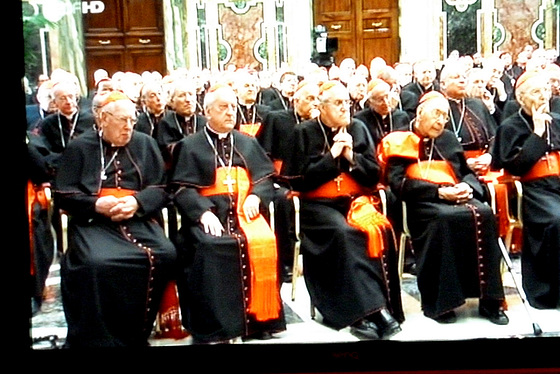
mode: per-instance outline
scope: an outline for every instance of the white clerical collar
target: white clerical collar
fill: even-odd
[[[221,133],[213,129],[208,125],[205,127],[211,132],[217,135],[218,137],[218,139],[226,139],[230,132]]]

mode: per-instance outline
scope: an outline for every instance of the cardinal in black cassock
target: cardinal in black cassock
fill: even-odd
[[[212,118],[203,130],[180,141],[175,147],[171,181],[176,191],[175,202],[182,217],[179,239],[180,260],[182,272],[178,281],[180,299],[184,325],[197,343],[227,342],[236,338],[270,338],[272,334],[286,329],[279,290],[277,250],[273,232],[264,219],[266,209],[273,196],[272,176],[274,172],[273,164],[253,137],[241,133],[233,129],[235,122],[235,110],[219,109],[223,106],[236,107],[235,94],[227,88],[223,87],[207,93],[205,105],[220,113],[230,112],[228,131],[218,132],[210,127],[215,122]],[[241,210],[246,198],[255,195],[260,199],[262,214],[247,220]],[[201,216],[210,211],[220,223],[223,230],[218,236],[206,231]],[[214,102],[224,97],[230,98],[232,103]],[[260,225],[255,234],[254,225]]]
[[[546,95],[536,94],[527,94],[533,89],[546,87],[546,80],[536,73],[525,73],[518,78],[516,90],[521,106],[518,112],[507,118],[498,129],[493,157],[496,168],[504,168],[508,173],[520,177],[523,192],[522,207],[523,236],[522,255],[522,281],[529,303],[536,308],[558,308],[560,304],[560,158],[560,115],[550,112],[540,135],[533,117],[547,115],[546,111],[539,113],[535,108],[543,107],[550,108],[545,103],[549,101],[550,91]]]
[[[446,98],[434,91],[420,100],[414,131],[400,131],[389,134],[382,141],[381,154],[386,166],[388,180],[392,189],[402,201],[406,203],[409,227],[417,265],[417,278],[423,312],[426,316],[445,323],[453,322],[456,318],[454,309],[465,303],[466,298],[480,297],[480,313],[496,323],[505,325],[508,321],[501,307],[504,297],[500,269],[501,254],[498,246],[496,221],[492,210],[486,203],[486,191],[467,164],[462,147],[453,133],[443,128],[449,108]],[[419,131],[419,127],[425,128],[424,122],[436,129]],[[435,115],[423,113],[433,109]],[[428,105],[439,105],[435,110]]]
[[[404,320],[400,295],[400,287],[396,265],[396,254],[392,229],[386,220],[378,215],[374,207],[368,213],[387,224],[378,226],[381,242],[373,253],[368,250],[371,238],[365,231],[350,223],[349,216],[355,201],[358,205],[365,201],[355,199],[373,195],[379,180],[380,171],[371,137],[362,122],[349,119],[349,108],[342,108],[349,97],[346,89],[340,83],[328,82],[321,87],[320,97],[322,102],[318,109],[323,112],[319,118],[303,122],[295,128],[293,153],[286,172],[294,189],[301,194],[301,219],[303,266],[305,280],[313,305],[318,309],[327,325],[339,330],[350,325],[352,333],[369,338],[387,337],[401,330],[397,323]],[[334,158],[331,151],[338,133],[345,133],[344,137],[352,140],[353,164],[342,156]],[[331,114],[337,117],[337,122],[347,122],[340,129],[325,125],[321,118],[325,119]]]
[[[70,142],[63,156],[57,178],[55,198],[59,207],[68,213],[68,248],[61,260],[61,291],[68,332],[65,344],[69,347],[132,347],[145,346],[151,333],[164,289],[176,274],[176,250],[154,218],[170,199],[165,189],[163,161],[154,139],[145,134],[132,131],[131,118],[125,118],[128,124],[123,137],[131,137],[127,143],[117,143],[107,140],[101,132],[90,131]],[[103,123],[108,123],[112,126],[121,126],[125,116],[134,117],[134,104],[121,93],[112,93],[106,99],[103,109],[112,113],[102,113]],[[101,199],[118,201],[113,209],[127,217],[110,216],[98,210],[97,205]],[[119,207],[127,205],[132,200],[138,204],[134,214],[118,211]],[[106,134],[110,130],[102,125]]]

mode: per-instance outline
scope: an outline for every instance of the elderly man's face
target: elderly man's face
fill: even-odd
[[[110,79],[106,80],[100,81],[97,89],[97,94],[107,94],[114,91],[116,89],[115,87],[115,83],[111,80]]]
[[[362,100],[367,93],[367,81],[364,77],[358,76],[353,76],[348,83],[348,87],[349,93],[352,99],[357,100]]]
[[[306,119],[313,117],[313,112],[318,110],[318,106],[319,102],[318,98],[319,92],[319,87],[314,84],[308,84],[303,87],[297,92],[297,98],[294,98],[294,106],[297,113],[299,115],[303,118]]]
[[[258,91],[258,87],[256,79],[252,77],[244,77],[237,83],[236,87],[237,95],[241,104],[248,104],[252,105],[256,102]]]
[[[196,87],[194,84],[190,86],[188,85],[183,85],[179,87],[176,87],[170,104],[177,113],[178,114],[185,117],[189,117],[193,115],[196,109]]]
[[[282,92],[289,95],[292,95],[295,91],[297,87],[298,83],[298,79],[296,75],[291,74],[287,74],[284,78],[280,85],[281,89]]]
[[[166,103],[162,87],[159,85],[152,85],[144,88],[143,96],[143,102],[146,107],[150,113],[158,115],[164,111]]]
[[[422,137],[437,138],[443,133],[445,126],[448,120],[449,104],[447,100],[443,98],[435,98],[437,99],[432,99],[423,104],[418,110],[417,117],[415,123],[416,128]]]
[[[552,74],[551,74],[549,78],[550,85],[551,87],[551,91],[553,95],[560,95],[560,72],[556,72]]]
[[[455,99],[460,99],[465,97],[467,92],[466,90],[467,86],[467,80],[464,72],[458,70],[451,73],[447,77],[442,83],[442,87],[448,97]]]
[[[350,98],[347,90],[343,85],[338,85],[326,91],[321,98],[321,103],[319,106],[321,121],[327,126],[336,128],[349,126],[350,120]]]
[[[208,121],[208,125],[215,131],[219,133],[224,133],[229,132],[235,128],[237,112],[237,98],[233,90],[223,88],[215,92],[216,98],[214,102],[206,108],[206,112],[205,113]]]
[[[389,84],[378,83],[370,92],[370,96],[368,100],[369,104],[373,111],[383,116],[390,114],[391,110],[391,89]]]
[[[53,89],[54,97],[53,103],[60,112],[62,114],[68,116],[74,114],[77,109],[77,95],[76,90],[72,88],[71,89],[70,85]]]
[[[436,77],[436,73],[435,69],[432,65],[425,63],[421,63],[415,68],[414,72],[414,76],[418,83],[424,87],[429,87],[433,82]]]
[[[538,76],[530,79],[523,85],[520,95],[520,104],[522,108],[526,113],[531,114],[536,110],[542,107],[541,112],[548,113],[550,109],[551,89],[549,80],[543,76]]]
[[[114,146],[123,146],[129,143],[132,136],[133,128],[136,122],[136,117],[135,106],[131,101],[123,100],[118,100],[102,108],[100,116],[100,127],[103,132],[103,138]]]

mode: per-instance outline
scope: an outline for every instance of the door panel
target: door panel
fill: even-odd
[[[162,0],[104,0],[105,8],[102,13],[93,14],[89,13],[85,14],[83,19],[84,23],[86,60],[88,75],[88,85],[90,89],[94,87],[93,72],[101,67],[111,74],[118,71],[142,73],[144,71],[157,71],[162,74],[166,74],[165,47],[163,25],[163,9]]]
[[[358,0],[352,1],[330,0],[314,0],[314,7],[315,25],[325,25],[329,37],[338,39],[339,50],[333,54],[337,65],[345,58],[349,57],[353,58],[357,64],[364,64],[368,66],[373,57],[383,57],[388,64],[396,63],[399,59],[398,16],[398,7],[397,0]]]

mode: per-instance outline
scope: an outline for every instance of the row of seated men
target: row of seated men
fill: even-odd
[[[55,207],[69,214],[68,249],[61,258],[62,296],[68,327],[67,346],[137,346],[146,345],[167,285],[176,281],[184,326],[196,343],[228,342],[237,338],[266,338],[286,328],[279,288],[293,255],[291,195],[301,198],[301,229],[304,278],[313,304],[320,312],[326,325],[338,330],[349,326],[353,334],[368,339],[389,338],[400,331],[404,319],[397,268],[395,236],[400,230],[400,201],[406,201],[423,313],[443,324],[457,320],[454,311],[470,297],[480,298],[479,315],[497,324],[508,324],[501,276],[496,218],[488,204],[488,194],[480,177],[490,170],[503,170],[520,177],[529,200],[524,200],[523,278],[531,305],[541,308],[558,308],[558,200],[557,115],[551,109],[550,73],[545,69],[527,72],[516,83],[518,111],[497,124],[484,100],[465,96],[467,73],[463,65],[453,64],[442,69],[438,88],[418,95],[414,118],[402,111],[390,85],[382,79],[370,79],[366,86],[369,106],[351,115],[352,100],[347,85],[335,80],[292,79],[292,100],[279,110],[256,104],[257,90],[251,74],[240,74],[239,85],[213,84],[205,93],[202,113],[196,114],[196,89],[188,79],[174,80],[167,104],[161,87],[143,90],[144,105],[159,104],[160,111],[140,110],[122,91],[101,89],[112,80],[102,80],[92,102],[91,121],[81,121],[74,87],[60,82],[52,88],[58,111],[38,124],[38,136],[29,133],[30,160],[53,186]],[[164,235],[160,211],[171,204],[181,215],[181,228],[171,239]],[[391,197],[387,216],[380,214],[376,191],[382,186]],[[36,247],[43,239],[40,221],[31,219]],[[266,210],[270,201],[275,203],[275,233],[270,227]],[[42,178],[32,175],[35,187]],[[38,192],[32,201],[41,206]]]

